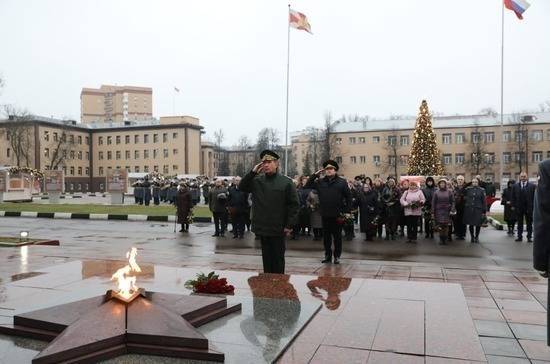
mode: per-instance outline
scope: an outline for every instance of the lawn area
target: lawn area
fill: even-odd
[[[175,207],[164,205],[156,206],[152,205],[148,206],[138,205],[109,205],[87,204],[47,204],[25,203],[8,203],[0,203],[0,211],[20,212],[24,211],[33,212],[55,212],[78,213],[111,214],[120,214],[122,215],[131,214],[155,216],[175,215]],[[207,206],[200,206],[194,207],[194,217],[211,217],[212,215]]]
[[[503,218],[503,214],[490,214],[489,216],[493,218],[503,224],[505,224],[505,222]]]

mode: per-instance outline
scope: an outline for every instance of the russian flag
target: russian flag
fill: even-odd
[[[530,5],[527,1],[523,0],[504,0],[504,4],[507,9],[514,11],[514,12],[519,19],[523,19],[523,18],[522,14],[528,9]]]

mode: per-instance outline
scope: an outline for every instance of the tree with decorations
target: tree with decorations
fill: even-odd
[[[436,136],[432,127],[432,115],[430,114],[427,102],[423,100],[419,109],[419,113],[416,122],[412,145],[410,153],[409,162],[408,175],[431,176],[439,176],[444,175],[444,169],[441,162],[440,155],[437,145]]]

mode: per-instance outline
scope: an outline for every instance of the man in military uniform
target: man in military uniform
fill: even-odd
[[[319,170],[309,177],[305,187],[317,190],[319,195],[320,204],[323,227],[323,236],[325,252],[325,256],[321,263],[331,263],[334,255],[334,264],[339,264],[342,250],[342,226],[338,221],[342,214],[349,213],[352,203],[352,196],[347,181],[336,174],[339,168],[337,161],[332,160],[328,160],[323,163],[323,169]],[[322,172],[326,173],[323,178],[319,178]],[[334,241],[334,253],[332,250],[332,244]]]
[[[284,273],[285,267],[285,237],[292,231],[291,227],[296,224],[298,215],[299,203],[295,185],[291,179],[278,173],[279,157],[275,152],[268,150],[263,150],[260,155],[261,161],[247,174],[242,179],[239,186],[241,190],[252,194],[252,230],[261,240],[263,266],[264,273]]]

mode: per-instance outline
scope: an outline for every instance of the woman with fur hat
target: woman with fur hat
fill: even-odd
[[[474,178],[470,187],[467,188],[465,193],[464,200],[465,205],[464,210],[464,215],[463,220],[464,224],[469,226],[469,230],[472,243],[479,243],[479,235],[481,227],[485,218],[486,208],[485,190],[479,186],[479,178]]]
[[[437,182],[438,189],[434,192],[432,200],[432,217],[439,231],[440,242],[441,246],[446,244],[448,237],[448,228],[451,221],[451,214],[455,214],[454,198],[453,194],[448,188],[448,183],[446,179],[442,178]]]
[[[397,231],[398,220],[400,215],[401,208],[400,201],[400,192],[393,177],[388,177],[386,185],[382,193],[381,200],[384,206],[385,212],[385,219],[386,235],[385,240],[395,240]]]

